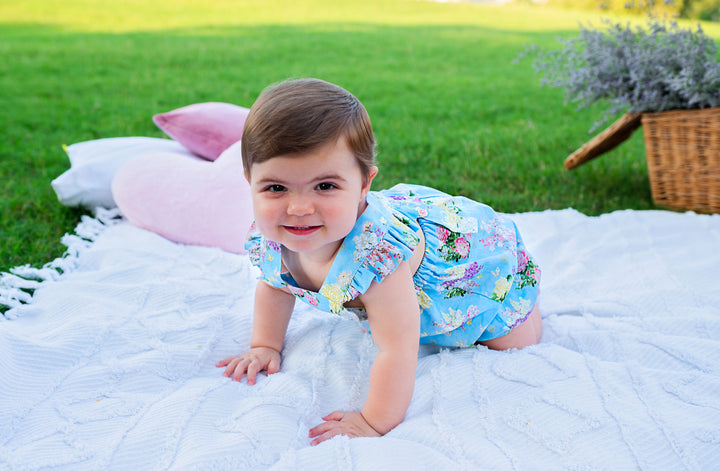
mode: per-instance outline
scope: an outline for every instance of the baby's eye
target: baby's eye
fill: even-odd
[[[317,185],[317,189],[322,191],[326,191],[331,190],[337,188],[333,183],[327,182],[322,182]]]
[[[277,184],[273,184],[266,187],[266,191],[273,192],[282,192],[286,190],[286,188],[282,185]]]

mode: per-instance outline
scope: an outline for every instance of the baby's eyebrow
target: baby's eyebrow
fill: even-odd
[[[284,182],[276,178],[275,178],[266,177],[258,180],[257,179],[257,183],[260,184],[272,183],[279,184],[283,184]]]
[[[322,175],[314,179],[313,182],[315,182],[325,180],[335,180],[346,181],[346,179],[345,178],[338,174],[325,174],[327,175]]]
[[[327,180],[332,180],[346,182],[347,180],[339,174],[333,173],[321,175],[310,180],[310,183],[314,183]],[[285,185],[287,182],[278,178],[268,177],[263,177],[256,182],[259,184],[264,184],[271,183]]]

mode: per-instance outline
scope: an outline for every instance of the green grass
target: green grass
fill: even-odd
[[[428,185],[481,200],[507,213],[572,207],[591,215],[625,208],[652,209],[641,131],[614,151],[569,173],[561,166],[565,157],[591,137],[587,131],[600,114],[599,109],[579,112],[565,105],[561,91],[541,87],[529,60],[512,63],[525,44],[556,47],[556,37],[576,34],[578,21],[598,20],[592,14],[518,6],[495,7],[477,4],[444,4],[411,0],[292,1],[190,0],[4,0],[0,6],[0,213],[0,272],[18,264],[40,265],[64,253],[59,237],[73,229],[83,211],[60,206],[49,183],[70,166],[61,144],[118,136],[164,136],[151,121],[151,115],[200,101],[225,101],[249,107],[264,86],[288,77],[316,76],[345,86],[365,103],[375,126],[381,169],[375,188],[384,188],[403,181]],[[705,29],[717,37],[714,24]]]

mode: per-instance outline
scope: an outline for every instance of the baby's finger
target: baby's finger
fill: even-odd
[[[263,365],[256,360],[252,362],[247,366],[247,383],[250,385],[254,385],[256,380],[257,373],[263,369]]]
[[[245,359],[238,358],[236,362],[231,363],[228,368],[230,371],[228,375],[234,381],[240,381],[247,368],[249,361]]]
[[[234,358],[227,359],[230,360],[224,372],[223,371],[223,375],[227,377],[231,377],[235,369],[235,367],[240,360],[240,358],[236,357],[234,357]]]
[[[226,366],[233,360],[238,357],[229,357],[219,361],[216,365],[216,367],[222,367]]]
[[[322,420],[329,421],[339,421],[343,419],[345,415],[346,414],[342,411],[335,411],[330,414],[322,418]]]
[[[280,363],[278,360],[274,359],[269,362],[267,369],[267,374],[270,375],[279,372],[280,368]]]
[[[339,434],[340,434],[340,432],[336,430],[330,430],[318,436],[314,439],[311,442],[311,446],[315,446],[325,441],[330,439]]]
[[[334,421],[326,421],[316,426],[309,430],[309,437],[312,438],[319,436],[330,431],[334,429],[338,426],[338,422]]]

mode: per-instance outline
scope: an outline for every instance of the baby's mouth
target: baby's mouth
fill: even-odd
[[[285,230],[295,235],[304,235],[311,234],[317,230],[322,226],[284,226]]]

